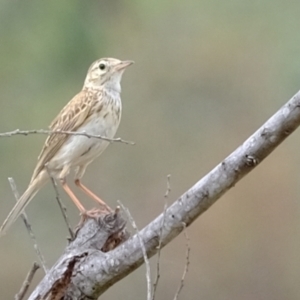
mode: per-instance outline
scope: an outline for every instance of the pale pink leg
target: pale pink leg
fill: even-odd
[[[79,179],[76,179],[75,182],[76,186],[77,186],[86,194],[95,201],[102,206],[104,206],[108,211],[112,211],[111,210],[107,204],[101,199],[97,196],[85,186],[83,185]]]
[[[62,185],[63,188],[70,197],[71,199],[77,207],[82,214],[85,214],[86,212],[85,208],[83,206],[75,195],[67,184],[66,181],[61,181]]]

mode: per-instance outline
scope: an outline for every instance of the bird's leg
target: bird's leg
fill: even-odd
[[[81,183],[80,179],[75,179],[75,184],[87,195],[99,204],[104,207],[107,211],[111,212],[112,211],[110,207],[101,199],[97,196],[85,186]]]
[[[63,188],[69,196],[81,213],[85,215],[86,214],[86,210],[72,191],[68,185],[66,181],[66,176],[69,174],[70,170],[70,165],[66,164],[61,171],[59,175],[59,177],[61,184]]]
[[[66,192],[77,207],[81,213],[81,214],[85,215],[86,214],[86,210],[75,195],[67,184],[65,179],[62,179],[60,180],[63,188]]]
[[[67,184],[66,181],[67,180],[61,180],[61,183],[63,188],[80,211],[81,215],[81,219],[79,227],[86,221],[87,217],[93,218],[97,217],[97,214],[94,213],[86,210],[78,199]]]
[[[78,166],[78,167],[75,171],[75,179],[74,181],[76,186],[80,188],[84,193],[98,203],[102,207],[103,207],[106,212],[112,212],[111,208],[101,199],[96,195],[89,189],[84,185],[81,183],[81,179],[85,172],[86,168],[91,161],[83,165]]]

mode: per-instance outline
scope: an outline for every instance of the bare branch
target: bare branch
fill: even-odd
[[[128,208],[127,208],[123,205],[121,201],[118,201],[118,202],[127,215],[131,224],[134,229],[139,240],[140,246],[142,250],[143,254],[144,261],[146,266],[146,271],[147,291],[147,300],[151,300],[152,299],[151,292],[152,288],[151,281],[151,272],[150,265],[145,246],[142,238],[139,233],[139,231],[135,222]]]
[[[165,215],[161,214],[139,232],[115,249],[105,253],[99,250],[98,243],[98,228],[94,228],[92,220],[86,224],[86,230],[91,230],[88,239],[81,235],[81,241],[76,238],[72,245],[77,245],[76,252],[66,251],[56,264],[41,282],[29,298],[30,300],[49,299],[49,287],[53,286],[55,279],[67,274],[58,266],[62,262],[70,262],[72,267],[70,271],[73,277],[62,277],[68,279],[67,286],[61,299],[96,299],[115,283],[123,278],[143,264],[145,260],[143,251],[140,242],[141,238],[146,249],[148,259],[158,252],[159,239],[163,248],[184,230],[182,224],[190,225],[232,187],[259,164],[300,125],[300,91],[289,101],[238,148],[174,202],[171,206],[166,209]],[[166,218],[164,228],[160,237],[162,218]],[[80,253],[85,256],[79,256],[75,254]]]
[[[89,134],[85,132],[81,132],[65,131],[61,130],[55,131],[39,129],[41,130],[22,130],[16,129],[16,130],[8,132],[0,133],[0,137],[10,137],[16,135],[24,135],[26,136],[30,134],[48,134],[46,135],[55,134],[63,134],[80,136],[84,136],[88,138],[95,138],[110,142],[118,142],[131,145],[135,145],[135,143],[131,141],[127,141],[120,138],[113,138],[111,139],[104,136],[99,135],[95,135]]]
[[[183,274],[177,291],[174,297],[174,300],[177,300],[182,289],[184,285],[184,281],[189,268],[190,260],[189,261],[190,253],[190,240],[187,233],[186,225],[187,224],[183,223],[184,230],[183,231],[186,241],[186,261]]]
[[[159,241],[158,249],[157,254],[156,273],[156,278],[154,283],[153,286],[152,300],[156,299],[155,298],[157,288],[160,277],[160,257],[162,245],[162,238],[163,230],[165,222],[166,211],[168,206],[168,204],[167,200],[171,191],[170,181],[171,175],[167,175],[167,188],[164,196],[165,200],[165,205],[164,205],[162,222],[159,236],[160,236]]]
[[[172,174],[168,174],[167,177],[167,188],[164,196],[166,200],[168,198],[171,191],[170,181],[171,175]]]
[[[34,233],[33,232],[27,216],[25,212],[25,210],[21,215],[21,217],[29,234],[29,235],[33,242],[35,251],[38,257],[43,268],[45,273],[47,273],[48,270],[47,269],[45,260],[43,255],[38,245],[37,240]],[[13,178],[8,178],[8,180],[11,186],[11,188],[14,194],[16,201],[18,201],[19,197],[20,197],[14,180]]]
[[[36,272],[40,267],[35,261],[31,269],[27,275],[18,294],[15,295],[15,300],[22,300],[24,297],[31,283]]]
[[[65,222],[67,226],[68,230],[69,231],[71,240],[73,240],[75,237],[74,233],[71,227],[68,216],[67,215],[67,210],[65,206],[61,200],[60,197],[58,190],[57,184],[55,180],[51,174],[51,173],[46,165],[46,169],[50,178],[56,195],[56,199],[57,201],[63,216]]]

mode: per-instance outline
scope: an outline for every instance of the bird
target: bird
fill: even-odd
[[[77,207],[82,215],[89,215],[84,207],[67,184],[66,177],[72,169],[75,174],[74,179],[75,185],[91,198],[101,205],[107,207],[104,201],[96,195],[89,189],[80,182],[85,172],[88,165],[106,149],[110,142],[107,140],[92,138],[82,135],[63,134],[58,131],[83,132],[87,134],[103,136],[109,139],[113,138],[120,124],[122,110],[121,93],[121,82],[122,76],[126,68],[134,63],[132,60],[121,60],[114,58],[101,58],[92,63],[87,73],[82,90],[69,101],[59,113],[49,126],[51,132],[47,138],[40,154],[30,182],[27,188],[8,215],[0,229],[0,236],[7,232],[8,228],[13,224],[38,192],[52,177],[56,179],[61,183],[62,187]]]

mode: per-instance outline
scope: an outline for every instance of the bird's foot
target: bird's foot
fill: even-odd
[[[102,212],[103,214],[103,211],[99,209],[94,208],[91,210],[82,212],[80,215],[81,217],[80,224],[83,224],[88,218],[92,218],[94,219],[98,217]]]
[[[109,209],[105,207],[106,208],[99,208],[101,209],[96,208],[90,209],[92,210],[84,211],[80,214],[81,218],[79,224],[79,226],[82,226],[88,218],[96,219],[101,215],[105,215],[109,213],[111,213],[111,209]]]

